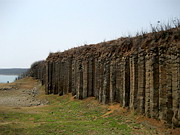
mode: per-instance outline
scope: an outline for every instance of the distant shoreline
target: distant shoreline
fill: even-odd
[[[20,75],[26,72],[27,72],[28,68],[9,68],[7,69],[3,68],[5,69],[0,68],[0,75]]]
[[[22,74],[0,74],[0,75],[11,76],[17,76]]]

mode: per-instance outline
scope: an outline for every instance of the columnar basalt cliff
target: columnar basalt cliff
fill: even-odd
[[[78,99],[82,99],[93,96],[101,103],[105,104],[117,102],[123,107],[126,107],[148,117],[155,118],[165,122],[166,123],[177,127],[180,126],[180,28],[155,33],[151,33],[131,38],[122,38],[115,40],[92,45],[87,45],[71,49],[63,52],[51,53],[45,61],[39,62],[33,65],[30,71],[32,76],[42,81],[45,86],[46,94],[56,94],[63,95],[71,92]]]

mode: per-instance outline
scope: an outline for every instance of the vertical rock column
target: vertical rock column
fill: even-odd
[[[77,66],[78,66],[77,77],[77,84],[76,97],[78,99],[83,99],[83,71],[82,62],[83,61],[79,60]]]
[[[58,74],[59,76],[59,71],[58,62],[55,62],[55,66],[54,64],[55,68],[55,76],[54,74],[55,80],[54,93],[54,94],[58,94],[58,88],[59,78]]]
[[[57,61],[56,64],[56,91],[58,95],[59,93],[59,69],[60,71],[59,65],[59,61]]]
[[[139,73],[136,73],[138,77],[138,80],[135,80],[139,82],[135,85],[139,85],[136,87],[138,88],[137,95],[137,112],[141,113],[139,114],[144,114],[145,110],[145,93],[146,79],[146,75],[145,60],[145,52],[141,50],[139,50],[138,57],[138,68],[137,72]]]
[[[88,78],[89,80],[88,75],[88,61],[84,60],[83,60],[82,64],[83,76],[83,96],[82,94],[83,98],[83,99],[88,97]]]
[[[145,89],[145,115],[148,117],[150,117],[150,90],[151,84],[150,80],[151,80],[150,76],[151,70],[151,65],[150,67],[151,63],[151,58],[149,53],[147,53],[145,57],[146,62],[145,63],[145,70],[146,68],[145,73],[146,80]]]
[[[118,99],[116,99],[117,95],[116,97],[117,92],[116,87],[116,63],[115,59],[112,58],[111,62],[110,63],[110,101],[108,102],[112,103]]]
[[[59,73],[59,94],[60,96],[63,95],[63,71],[64,73],[63,68],[63,64],[62,60],[59,60],[59,70],[60,68]]]
[[[93,58],[89,58],[88,63],[88,97],[93,96],[94,96],[94,68],[95,70],[94,65],[94,59]]]
[[[149,87],[150,91],[150,116],[154,118],[158,118],[159,112],[159,101],[158,103],[159,99],[159,63],[158,48],[151,48],[151,49],[149,53],[149,72],[150,70],[149,78],[149,82],[146,82],[150,84],[150,89]]]
[[[99,76],[99,102],[103,102],[103,91],[104,77],[104,60],[99,60],[98,64],[99,62],[99,73],[100,71]]]
[[[61,70],[60,79],[61,87],[62,91],[61,94],[64,95],[66,91],[65,88],[65,69],[64,71],[65,67],[65,63],[64,60],[61,60]]]
[[[166,74],[167,78],[166,84],[168,85],[166,85],[167,91],[167,104],[166,102],[167,108],[167,123],[169,126],[172,122],[173,113],[172,108],[173,110],[172,106],[173,108],[173,98],[175,97],[172,97],[172,86],[174,82],[172,82],[173,75],[172,73],[173,65],[174,61],[172,61],[173,53],[175,52],[172,52],[171,48],[168,48],[167,50],[166,59],[167,57],[166,63],[167,61],[167,70]]]
[[[48,88],[49,92],[47,93],[52,94],[53,93],[52,90],[52,62],[49,62],[48,65],[48,73],[49,77],[48,75],[48,80],[49,84],[48,82]]]
[[[176,66],[178,60],[176,59],[177,57],[176,52],[174,56],[174,52],[171,52],[171,49],[169,49],[165,47],[160,47],[159,50],[159,119],[166,122],[170,125],[172,123],[173,111],[174,111],[172,107],[177,105],[178,108],[178,103],[176,104],[174,99],[175,99],[179,96],[176,96],[178,88],[178,67],[176,67],[177,65]],[[174,113],[175,115],[175,112]]]
[[[45,85],[45,77],[46,73],[45,68],[45,62],[42,63],[40,69],[41,67],[41,69],[40,73],[41,71],[40,75],[41,73],[40,77],[41,75],[41,80],[40,78],[42,85]]]
[[[115,74],[115,85],[114,86],[116,90],[115,97],[115,101],[119,103],[120,101],[120,85],[119,85],[121,80],[120,77],[121,77],[120,74],[120,58],[119,57],[115,59],[115,72],[114,70]]]
[[[94,86],[94,94],[95,98],[99,100],[99,96],[100,82],[100,72],[101,74],[100,69],[100,64],[98,60],[98,58],[96,58],[95,61],[95,67],[96,71],[95,69],[95,74],[94,81],[95,79],[94,83],[95,81]]]
[[[52,78],[51,76],[52,83],[51,81],[52,87],[52,93],[55,94],[55,63],[56,62],[52,61],[51,69],[52,71],[51,72],[52,76],[51,74]]]
[[[58,59],[57,64],[57,69],[58,67],[57,72],[57,92],[59,95],[61,90],[60,87],[60,69],[61,71],[60,65],[60,61]]]
[[[122,58],[117,58],[116,61],[116,82],[117,96],[117,102],[119,102],[122,107],[123,105],[123,73],[124,67],[123,69],[124,66],[122,60]]]
[[[172,94],[173,100],[172,104],[173,114],[172,122],[173,126],[178,126],[176,127],[180,126],[180,49],[178,49],[174,47],[173,49],[172,47],[172,58],[171,56],[172,60]]]
[[[68,93],[71,93],[72,91],[72,60],[70,57],[68,60],[67,67],[68,65],[67,70],[68,70],[67,73],[68,71],[68,75],[67,78],[68,76],[67,81],[68,81],[67,84],[67,89]]]
[[[77,73],[76,70],[77,72],[76,68],[77,70],[76,64],[76,60],[73,60],[72,63],[72,94],[73,96],[76,95],[76,79],[77,75],[75,74]]]
[[[123,87],[123,91],[122,89],[123,93],[123,107],[129,107],[130,99],[130,72],[129,61],[129,57],[123,57],[122,60],[122,65],[123,63],[122,68],[123,81],[122,85]]]
[[[95,75],[96,71],[96,64],[95,66],[96,62],[95,64],[95,58],[93,58],[92,61],[92,88],[93,94],[92,95],[94,98],[96,93],[95,91],[95,87],[96,81],[95,83],[96,79],[95,81],[96,73]]]
[[[105,62],[104,67],[103,80],[103,84],[102,99],[102,103],[105,104],[109,103],[110,91],[110,63],[109,59],[106,59]]]
[[[138,55],[136,54],[132,54],[130,58],[130,109],[135,110],[137,109],[138,101],[137,99],[138,95],[138,62],[137,64],[138,60]]]
[[[63,94],[67,94],[68,92],[68,90],[69,86],[68,88],[69,84],[69,65],[67,64],[69,64],[67,59],[65,59],[64,62],[64,70],[63,68],[64,72],[64,85]]]
[[[46,73],[45,80],[45,94],[49,94],[49,71],[48,73],[49,67],[48,68],[49,65],[47,61],[45,64],[45,75]]]

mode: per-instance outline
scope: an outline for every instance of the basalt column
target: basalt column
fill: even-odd
[[[69,86],[69,64],[67,59],[65,60],[64,61],[64,65],[65,63],[64,68],[64,85],[63,94],[67,94],[69,92],[68,88],[69,88],[68,84]]]
[[[165,47],[161,47],[160,49],[159,47],[159,91],[160,89],[159,94],[159,118],[164,121],[165,121],[169,124],[173,123],[172,122],[173,112],[173,105],[177,106],[179,105],[175,103],[176,99],[178,96],[175,95],[177,94],[176,92],[178,85],[178,71],[176,67],[177,62],[176,57],[177,59],[176,55],[173,54],[175,53],[170,51],[172,50]],[[174,92],[174,88],[176,87],[176,89]],[[175,112],[174,113],[175,115]]]
[[[49,84],[48,86],[49,82],[49,74],[48,70],[49,70],[48,66],[48,62],[46,62],[45,65],[45,74],[46,72],[45,81],[45,94],[49,94]]]
[[[130,109],[135,110],[137,109],[138,103],[137,96],[138,98],[138,55],[136,54],[132,54],[130,60]]]
[[[52,90],[52,77],[53,79],[52,73],[53,69],[52,71],[52,62],[49,62],[48,65],[48,76],[49,74],[48,80],[49,84],[48,82],[48,88],[49,92],[47,93],[51,94],[53,93]]]
[[[172,104],[174,96],[173,98],[172,96],[172,86],[174,82],[172,82],[173,75],[172,73],[174,72],[172,72],[174,60],[173,62],[172,59],[173,55],[171,55],[175,52],[171,52],[171,48],[168,48],[167,53],[167,69],[168,69],[166,74],[167,76],[167,86],[166,84],[167,88],[167,101],[166,105],[167,103],[167,109],[168,107],[167,112],[167,123],[170,124],[172,123],[173,112],[172,108],[173,109],[172,107],[173,103]]]
[[[68,58],[66,61],[66,74],[67,72],[66,77],[66,81],[67,93],[71,93],[72,89],[72,62],[71,58]]]
[[[77,84],[76,97],[78,99],[83,99],[83,72],[82,61],[79,60],[77,66],[78,66],[77,77]]]
[[[52,89],[52,93],[55,94],[54,90],[55,88],[55,63],[54,60],[51,64],[51,68],[52,72],[51,71],[52,76],[51,78],[52,82],[51,80]]]
[[[119,60],[120,61],[119,57],[114,60],[115,62],[114,61],[115,66],[114,64],[114,70],[113,68],[114,72],[113,70],[114,74],[114,77],[113,78],[115,83],[113,87],[115,87],[112,89],[115,89],[115,93],[114,98],[115,98],[115,102],[119,103],[120,101],[120,86],[118,84],[120,81],[120,66],[119,62],[120,64]]]
[[[174,47],[175,48],[172,48],[171,52],[174,52],[171,54],[172,64],[172,95],[173,99],[172,104],[173,115],[172,122],[174,126],[180,126],[180,49],[178,49]]]
[[[152,48],[150,53],[151,57],[151,63],[150,67],[151,65],[150,80],[151,78],[150,83],[151,83],[150,92],[150,111],[151,117],[156,118],[158,118],[159,112],[158,107],[159,109],[159,101],[158,103],[159,99],[159,63],[158,48]]]
[[[61,63],[60,59],[57,63],[58,70],[57,73],[57,82],[58,80],[57,84],[58,86],[57,87],[59,96],[60,95],[64,94],[63,93],[62,87],[61,76],[62,69],[61,68]]]
[[[87,92],[88,96],[88,97],[93,96],[94,96],[94,80],[95,74],[94,76],[95,68],[95,63],[93,58],[89,58],[88,61],[88,81],[87,79],[88,83],[88,94]]]
[[[117,96],[117,102],[119,102],[122,107],[123,105],[123,70],[124,68],[122,67],[124,67],[121,56],[120,58],[117,58],[116,61],[116,82]]]
[[[110,63],[110,103],[114,103],[113,102],[118,100],[115,98],[117,98],[116,94],[118,94],[117,90],[116,89],[116,65],[115,61],[116,63],[115,59],[112,59]]]
[[[77,71],[76,60],[73,60],[72,63],[72,91],[71,89],[73,97],[75,94],[76,96],[76,90],[77,84],[76,86],[77,78]]]
[[[166,120],[167,110],[167,105],[166,107],[167,99],[167,89],[166,84],[167,76],[166,74],[167,70],[166,55],[166,48],[162,47],[160,48],[159,49],[159,119],[164,120]]]
[[[63,63],[61,59],[59,62],[59,70],[60,68],[59,73],[59,95],[63,95],[63,80],[64,82],[63,78],[64,80],[63,75],[63,71],[64,73],[63,67]]]
[[[103,85],[102,98],[102,103],[105,104],[109,103],[110,93],[110,63],[109,59],[106,59],[105,61],[104,68],[103,79],[104,77],[103,81]]]
[[[104,60],[100,60],[98,61],[99,65],[99,102],[103,102],[103,91],[104,77]]]
[[[66,92],[65,83],[65,74],[66,76],[65,71],[66,73],[65,68],[65,64],[64,60],[61,60],[61,73],[60,80],[62,92],[62,94],[63,96]]]
[[[54,71],[55,75],[53,76],[55,77],[54,80],[55,78],[54,83],[54,94],[58,94],[58,83],[59,83],[58,79],[59,75],[58,77],[59,71],[58,62],[55,62],[54,65]]]
[[[100,68],[100,64],[97,58],[95,60],[95,70],[96,68],[94,75],[95,73],[94,81],[95,79],[94,83],[95,81],[94,86],[94,94],[95,98],[99,100],[99,96],[100,84],[100,75],[101,73]]]
[[[44,61],[43,64],[43,69],[41,75],[42,73],[42,81],[41,79],[42,85],[46,85],[46,65]]]
[[[167,103],[166,105],[167,101],[167,74],[166,74],[168,69],[167,68],[167,60],[166,55],[167,51],[165,47],[160,47],[159,50],[159,119],[162,120],[166,121],[167,119]]]
[[[145,52],[141,50],[139,50],[138,55],[138,62],[137,60],[138,64],[137,62],[138,66],[138,69],[136,74],[138,78],[136,81],[137,81],[138,79],[138,83],[136,82],[137,84],[136,83],[137,87],[135,88],[138,88],[137,95],[137,112],[141,113],[139,114],[144,114],[145,110],[145,92],[146,80],[146,76],[145,72],[146,74],[145,61]]]
[[[88,66],[89,66],[88,62],[89,61],[83,60],[82,64],[83,76],[83,94],[82,95],[83,99],[88,97],[88,87],[89,89],[88,84],[89,80],[88,71]]]
[[[129,57],[123,57],[122,60],[122,65],[123,63],[122,68],[123,82],[122,84],[123,88],[122,93],[123,91],[123,107],[129,107],[130,99],[130,68],[129,61]]]

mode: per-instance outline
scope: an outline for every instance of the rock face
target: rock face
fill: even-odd
[[[121,106],[126,107],[148,117],[159,119],[170,125],[176,126],[176,127],[180,126],[180,29],[179,28],[157,33],[152,33],[132,38],[122,38],[115,40],[92,45],[87,45],[62,52],[54,53],[50,54],[46,61],[39,62],[32,66],[30,70],[30,76],[40,79],[45,86],[46,94],[56,94],[63,95],[68,93],[72,93],[72,95],[76,95],[76,98],[82,99],[93,96],[101,103],[106,104],[116,102],[118,102]]]

